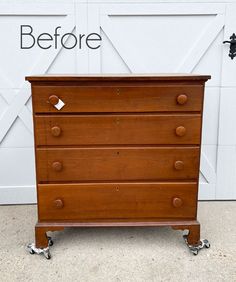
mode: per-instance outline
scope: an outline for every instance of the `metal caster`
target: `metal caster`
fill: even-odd
[[[49,249],[49,247],[43,248],[36,248],[34,243],[32,243],[28,245],[27,248],[30,254],[42,254],[44,255],[46,259],[50,259],[51,257]]]
[[[48,240],[48,244],[49,246],[53,246],[53,241],[51,237],[49,236],[47,236]]]
[[[195,255],[198,255],[199,251],[205,247],[206,248],[210,248],[210,244],[208,240],[206,239],[200,240],[200,244],[195,246],[188,244],[188,240],[187,239],[188,235],[183,235],[183,237],[187,246],[188,246],[190,251]]]
[[[49,246],[52,246],[53,244],[52,238],[48,236],[47,239],[48,237],[48,247],[44,248],[36,248],[35,244],[33,243],[29,244],[27,247],[28,250],[30,254],[43,254],[46,259],[51,259],[51,255],[49,250]]]

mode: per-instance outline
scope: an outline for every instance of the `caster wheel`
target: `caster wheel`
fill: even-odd
[[[190,250],[195,256],[198,255],[198,251],[199,251],[197,248],[193,247],[191,248],[190,249]]]
[[[48,236],[48,244],[49,246],[53,246],[53,241],[50,236],[49,238]]]
[[[210,248],[210,244],[208,240],[204,239],[206,240],[203,240],[203,243],[206,248]]]
[[[33,255],[34,254],[35,254],[34,250],[30,249],[29,252],[29,253]]]
[[[51,255],[50,254],[46,256],[46,260],[47,258],[48,260],[51,259]]]
[[[45,258],[49,260],[50,258],[51,260],[51,256],[50,253],[44,253]]]

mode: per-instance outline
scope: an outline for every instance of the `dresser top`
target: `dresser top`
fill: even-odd
[[[80,75],[82,74],[76,75],[53,75],[42,75],[28,76],[24,79],[31,82],[38,81],[96,81],[100,80],[107,81],[184,81],[182,80],[188,81],[192,81],[197,80],[206,81],[212,77],[209,75],[202,75],[182,73],[163,73],[159,74],[90,74]]]

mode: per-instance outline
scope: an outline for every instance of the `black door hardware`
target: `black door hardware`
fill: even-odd
[[[227,43],[231,44],[230,45],[229,56],[232,60],[235,56],[236,58],[236,36],[234,32],[231,37],[230,35],[230,39],[232,40],[228,41],[223,41],[224,44]]]

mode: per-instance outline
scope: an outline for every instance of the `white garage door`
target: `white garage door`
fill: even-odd
[[[33,142],[30,93],[29,84],[24,81],[24,75],[43,73],[132,73],[187,72],[212,75],[212,79],[207,83],[204,109],[203,142],[201,158],[201,170],[200,199],[236,199],[236,193],[234,187],[236,183],[236,135],[234,127],[236,120],[236,97],[234,93],[236,85],[236,58],[232,61],[229,56],[229,45],[222,45],[223,40],[228,40],[232,33],[236,31],[236,5],[228,3],[156,3],[133,1],[116,4],[105,1],[94,1],[90,3],[63,1],[51,4],[44,2],[37,1],[37,5],[32,3],[25,6],[20,5],[0,4],[0,33],[4,40],[0,47],[0,169],[0,203],[29,203],[36,202]],[[37,33],[48,32],[53,33],[56,26],[62,26],[61,33],[71,32],[75,34],[95,32],[100,33],[102,37],[101,49],[93,50],[75,48],[71,50],[59,49],[40,50],[38,47],[27,50],[20,50],[19,27],[23,24],[29,24],[34,27]]]

